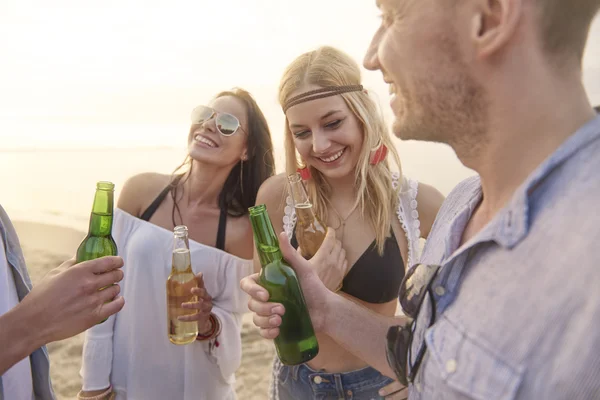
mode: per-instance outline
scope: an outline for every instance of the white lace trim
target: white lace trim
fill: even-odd
[[[393,173],[392,178],[392,185],[395,190],[398,190],[398,204],[397,213],[398,219],[406,235],[408,246],[408,258],[407,267],[410,268],[418,261],[419,254],[420,222],[416,199],[418,191],[418,182],[415,180],[404,178],[400,187],[400,177],[399,173]]]
[[[279,400],[278,391],[278,382],[279,376],[283,367],[283,365],[280,361],[277,356],[275,356],[273,362],[271,380],[270,385],[269,396],[269,400]]]
[[[286,201],[286,205],[284,209],[283,226],[284,231],[291,240],[293,232],[297,219],[294,206],[293,205],[293,201],[291,197],[287,195]]]

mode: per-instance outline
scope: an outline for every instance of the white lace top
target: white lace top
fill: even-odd
[[[420,227],[419,214],[417,208],[417,203],[418,181],[409,178],[403,177],[402,184],[398,193],[398,205],[396,212],[399,221],[406,235],[408,244],[408,261],[407,265],[410,267],[419,261],[420,255],[420,247],[419,243],[420,235]],[[287,235],[291,238],[297,219],[292,199],[288,196],[286,200],[286,205],[284,210],[283,227]],[[394,190],[398,190],[400,182],[400,177],[398,173],[394,173],[392,177],[392,183]]]

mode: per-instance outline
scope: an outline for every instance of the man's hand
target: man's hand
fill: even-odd
[[[110,256],[83,262],[75,265],[75,259],[70,259],[57,268],[48,273],[40,283],[15,307],[15,311],[20,310],[31,325],[31,329],[37,330],[39,334],[40,346],[47,343],[68,338],[82,332],[121,310],[124,305],[124,300],[122,296],[117,297],[121,288],[115,284],[123,279],[123,273],[121,269],[123,262],[122,258]]]
[[[325,287],[311,263],[306,260],[292,247],[286,234],[282,233],[279,238],[281,250],[286,261],[294,268],[305,298],[315,331],[322,331],[324,327],[328,297],[334,294]],[[273,339],[278,336],[281,319],[285,312],[283,305],[268,302],[269,296],[268,291],[258,284],[259,274],[254,274],[242,279],[240,286],[250,297],[248,304],[250,310],[254,313],[253,322],[260,330],[261,336],[268,339]]]

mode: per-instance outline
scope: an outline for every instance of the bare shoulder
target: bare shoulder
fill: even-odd
[[[125,182],[121,190],[117,203],[117,207],[135,216],[139,216],[151,203],[154,199],[170,182],[172,176],[156,173],[142,173],[131,177]]]
[[[271,177],[264,181],[257,194],[256,205],[265,204],[275,232],[278,233],[283,231],[283,218],[285,211],[287,192],[287,178],[285,174],[279,174]],[[256,250],[254,253],[254,264],[255,272],[259,272],[261,267]]]
[[[269,178],[263,182],[257,194],[256,204],[265,204],[271,218],[276,228],[281,228],[282,223],[281,221],[283,217],[286,204],[287,190],[287,178],[285,174],[279,174]]]
[[[228,218],[227,226],[226,246],[225,250],[229,253],[244,259],[252,259],[254,250],[253,233],[251,224],[248,215],[234,218]]]
[[[419,214],[421,235],[423,238],[427,238],[439,210],[445,198],[436,188],[430,185],[419,182],[417,196],[417,206]]]

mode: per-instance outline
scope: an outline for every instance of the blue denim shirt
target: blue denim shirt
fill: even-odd
[[[17,292],[20,301],[28,294],[32,287],[31,281],[26,268],[25,262],[18,238],[13,226],[8,216],[0,205],[0,233],[2,236],[5,248],[0,251],[5,251],[9,268],[12,268]],[[43,347],[33,352],[30,356],[34,395],[36,400],[53,400],[55,397],[52,387],[49,374],[49,358],[46,348]],[[11,399],[5,399],[2,383],[2,378],[0,375],[0,400],[13,400]],[[2,346],[11,345],[2,343]]]
[[[433,326],[427,329],[432,306],[428,296],[424,301],[416,326],[412,354],[416,354],[423,341],[427,344],[426,356],[409,391],[411,399],[453,400],[457,399],[508,400],[600,399],[600,116],[589,122],[570,137],[526,179],[506,206],[474,237],[459,248],[463,231],[482,195],[479,177],[474,177],[462,182],[448,197],[440,211],[428,239],[421,262],[442,265],[432,286],[437,318]]]

